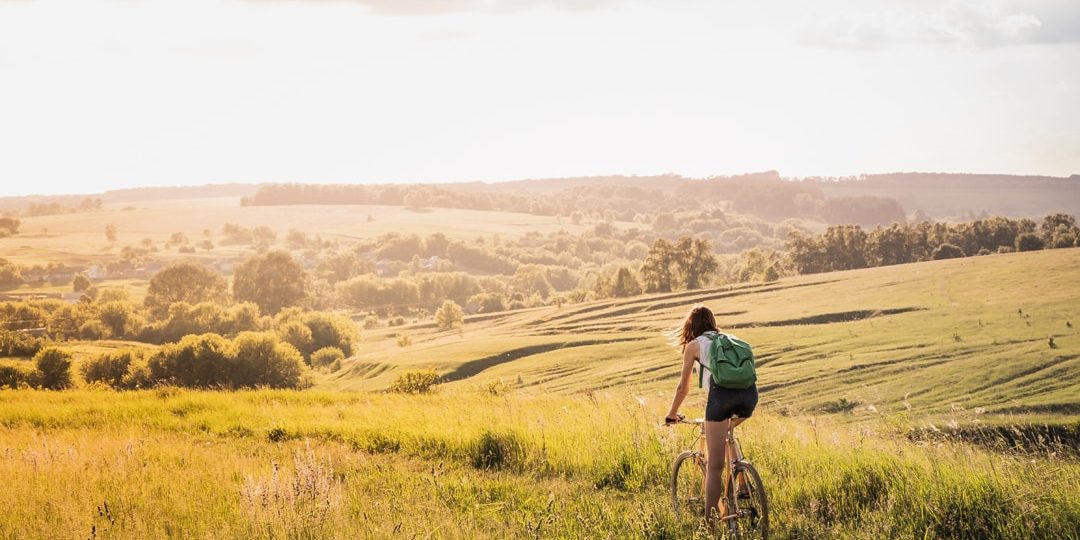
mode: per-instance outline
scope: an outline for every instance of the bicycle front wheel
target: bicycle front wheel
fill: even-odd
[[[698,452],[686,451],[679,455],[674,462],[670,483],[673,509],[677,517],[685,517],[700,518],[704,516],[705,503],[704,490],[705,467],[703,460]]]
[[[730,522],[735,536],[741,540],[746,539],[759,539],[764,540],[768,537],[769,527],[769,514],[766,493],[758,473],[750,463],[742,461],[734,465],[728,493],[733,493],[733,514]]]

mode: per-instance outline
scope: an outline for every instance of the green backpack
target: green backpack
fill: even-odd
[[[704,369],[699,369],[699,387],[703,386],[705,368],[710,372],[713,384],[728,389],[747,389],[756,383],[756,374],[753,353],[749,344],[733,336],[715,332],[706,332],[705,336],[709,338],[711,344],[709,348],[707,362],[703,359],[699,361]]]

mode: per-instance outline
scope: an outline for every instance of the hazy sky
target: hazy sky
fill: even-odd
[[[901,171],[989,172],[1066,175],[1080,172],[1080,3],[1075,0],[990,1],[779,0],[775,1],[688,0],[0,0],[0,194],[87,192],[142,185],[183,185],[224,182],[354,182],[488,180],[582,175],[675,173],[698,176],[776,169],[787,177]]]

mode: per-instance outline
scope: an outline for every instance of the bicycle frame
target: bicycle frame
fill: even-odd
[[[734,465],[745,460],[734,432],[735,428],[734,422],[730,422],[726,435],[725,454],[726,464],[721,482],[726,488],[722,497],[722,502],[730,508],[726,520],[735,517],[731,510],[732,500],[731,496],[734,486],[729,486]],[[705,421],[699,419],[688,421],[683,419],[680,423],[698,425],[697,450],[694,457],[694,463],[702,467],[707,467],[708,459],[708,451],[705,430]],[[730,420],[738,420],[739,416],[733,416]],[[704,483],[701,488],[704,490]]]

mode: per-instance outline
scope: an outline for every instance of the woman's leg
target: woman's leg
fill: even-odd
[[[707,451],[707,461],[705,481],[705,491],[706,509],[711,521],[713,511],[717,509],[719,517],[723,517],[727,509],[718,507],[723,488],[722,476],[726,460],[726,442],[729,420],[722,421],[705,421],[705,432]]]

